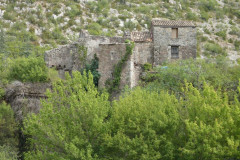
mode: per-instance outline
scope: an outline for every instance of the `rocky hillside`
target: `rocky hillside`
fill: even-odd
[[[77,39],[79,30],[82,29],[87,29],[90,34],[110,36],[123,35],[124,30],[147,30],[149,29],[152,18],[191,20],[195,22],[198,27],[198,57],[214,57],[218,55],[228,56],[233,60],[240,58],[240,4],[239,0],[97,0],[11,0],[0,0],[0,26],[7,36],[12,37],[19,37],[25,41],[29,41],[30,45],[57,47],[55,46],[68,43]],[[11,44],[16,48],[15,44]]]

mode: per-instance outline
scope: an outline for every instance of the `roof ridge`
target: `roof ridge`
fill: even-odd
[[[155,26],[166,26],[173,27],[171,26],[176,27],[195,27],[194,23],[192,21],[180,20],[166,20],[156,19],[152,19],[152,25]]]

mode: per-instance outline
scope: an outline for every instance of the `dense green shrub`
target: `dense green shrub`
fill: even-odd
[[[101,75],[100,74],[98,71],[99,60],[97,56],[96,55],[95,53],[94,57],[95,58],[91,60],[90,64],[86,64],[85,66],[85,70],[88,74],[89,72],[90,71],[93,76],[93,81],[96,87],[98,86],[98,82],[99,80]]]
[[[145,63],[143,66],[143,70],[146,71],[150,71],[152,68],[152,64],[148,63]]]
[[[222,30],[218,32],[217,31],[216,35],[222,37],[224,41],[225,39],[226,41],[227,35],[227,31],[226,30]]]
[[[201,11],[200,14],[202,20],[207,21],[208,21],[208,20],[210,17],[208,13],[209,12]]]
[[[217,56],[220,55],[226,55],[226,52],[220,45],[213,42],[207,42],[204,46],[205,50],[204,54],[207,55]]]
[[[17,160],[18,159],[17,152],[13,150],[14,149],[8,146],[4,145],[2,146],[0,146],[0,159],[3,160]]]
[[[198,20],[198,16],[194,13],[193,12],[189,12],[186,14],[186,18],[189,20],[197,21]]]
[[[0,146],[4,146],[5,145],[11,147],[11,148],[16,150],[17,144],[18,146],[17,135],[17,123],[15,122],[14,115],[13,111],[10,105],[8,105],[4,102],[0,104]]]
[[[219,57],[216,61],[206,60],[191,60],[191,59],[167,64],[167,67],[160,67],[153,69],[158,72],[155,74],[150,73],[145,77],[143,77],[145,82],[147,82],[146,87],[151,90],[166,90],[174,92],[178,95],[182,93],[181,89],[185,84],[185,80],[192,83],[196,87],[200,89],[203,85],[203,81],[205,81],[213,86],[217,89],[219,87],[223,88],[228,91],[230,95],[237,90],[238,82],[240,75],[239,66],[231,67],[229,62]]]
[[[240,41],[236,40],[235,42],[234,40],[234,45],[236,50],[239,50],[240,46]]]
[[[200,0],[199,4],[200,2],[200,6],[199,7],[207,12],[210,11],[212,11],[216,9],[216,7],[218,4],[216,0]]]
[[[138,88],[130,94],[126,94],[118,100],[113,103],[113,107],[111,117],[108,125],[109,129],[108,133],[104,138],[103,144],[100,148],[103,150],[102,154],[108,159],[125,159],[129,160],[150,159],[173,159],[176,155],[175,140],[177,140],[177,127],[179,124],[179,117],[177,109],[178,107],[178,102],[176,98],[162,91],[159,95],[157,92],[150,92]]]
[[[42,58],[17,58],[17,59],[13,61],[11,66],[10,67],[9,75],[9,79],[14,80],[19,80],[23,82],[44,82],[48,81],[47,72],[48,71],[44,61]]]
[[[67,76],[65,81],[60,81],[54,84],[52,92],[47,92],[48,99],[42,102],[43,107],[38,115],[34,114],[30,115],[24,121],[24,133],[33,136],[28,138],[30,149],[25,155],[25,160],[36,159],[123,159],[129,160],[148,159],[169,159],[192,160],[198,157],[201,159],[236,159],[240,157],[239,147],[240,141],[239,137],[240,119],[240,103],[236,97],[234,101],[229,101],[228,97],[205,83],[202,84],[202,89],[198,89],[187,83],[183,87],[183,94],[182,98],[178,99],[174,96],[164,91],[159,92],[138,88],[132,91],[127,92],[118,100],[113,102],[111,107],[106,93],[100,94],[94,86],[92,76],[87,77],[86,72],[82,75],[74,71],[73,78]],[[240,96],[235,94],[235,97]]]
[[[235,26],[233,26],[231,27],[231,31],[228,33],[232,35],[238,35],[236,36],[240,37],[240,29]]]
[[[30,148],[34,150],[25,153],[25,160],[42,159],[84,159],[88,160],[93,159],[98,159],[98,154],[102,135],[107,131],[105,126],[106,120],[110,107],[110,103],[108,100],[108,95],[105,93],[100,94],[95,86],[93,82],[93,77],[90,72],[87,76],[85,71],[82,76],[80,72],[73,72],[73,79],[68,74],[65,81],[61,81],[54,83],[52,92],[48,91],[46,95],[48,96],[48,100],[42,103],[42,108],[37,115],[33,114],[24,120],[24,134],[32,135],[32,138],[28,139],[29,144],[31,144]]]
[[[88,25],[87,28],[90,34],[95,35],[101,35],[102,31],[102,26],[97,23],[92,23]]]

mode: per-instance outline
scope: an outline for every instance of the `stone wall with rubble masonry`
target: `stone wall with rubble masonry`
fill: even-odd
[[[107,80],[112,78],[112,74],[114,70],[114,65],[118,63],[125,54],[126,52],[126,47],[125,40],[129,37],[112,37],[94,36],[88,35],[88,33],[84,31],[80,32],[80,37],[78,41],[74,43],[57,48],[46,52],[45,56],[45,60],[48,67],[54,67],[59,70],[60,77],[64,78],[64,72],[70,72],[70,74],[72,70],[79,70],[83,68],[85,63],[89,63],[94,56],[95,53],[99,59],[99,71],[101,75],[99,82],[99,86],[100,88],[104,87]],[[135,47],[133,53],[122,69],[120,87],[121,88],[128,84],[131,88],[137,85],[140,75],[142,71],[142,67],[145,63],[149,63],[153,65],[153,66],[160,65],[164,62],[168,61],[172,61],[171,56],[171,46],[179,46],[179,59],[185,59],[190,57],[195,58],[196,56],[196,27],[178,27],[178,38],[174,39],[171,36],[172,31],[171,27],[166,28],[158,26],[154,26],[152,30],[153,36],[153,42],[135,42]],[[80,59],[83,53],[79,52],[78,46],[83,46],[87,48],[87,54],[86,59],[83,63]]]
[[[179,27],[178,30],[178,38],[171,38],[172,30],[172,28],[166,28],[158,26],[153,27],[153,33],[154,41],[153,39],[154,45],[154,65],[159,65],[163,63],[163,62],[170,61],[174,60],[175,59],[171,59],[171,46],[179,46],[179,59],[186,59],[192,57],[192,58],[196,58],[196,48],[197,44],[196,35],[196,28],[194,27]]]

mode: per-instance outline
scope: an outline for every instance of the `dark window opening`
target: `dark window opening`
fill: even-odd
[[[178,39],[178,28],[172,28],[172,38],[176,39],[177,37]]]
[[[176,59],[179,58],[179,47],[177,46],[171,46],[171,57],[172,59]]]

